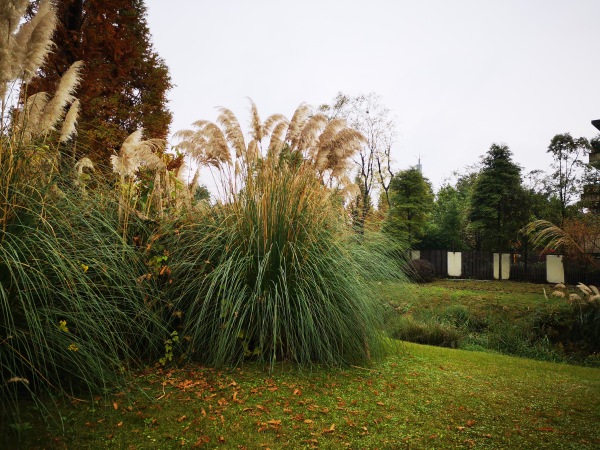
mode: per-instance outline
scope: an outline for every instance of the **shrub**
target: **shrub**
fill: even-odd
[[[422,259],[415,259],[407,262],[405,271],[408,276],[413,280],[417,282],[422,282],[427,283],[433,281],[435,277],[435,269],[432,263],[426,260]]]
[[[440,314],[440,320],[451,324],[457,327],[468,327],[473,318],[472,314],[469,310],[465,305],[458,304],[456,305],[451,305],[445,308]]]
[[[391,336],[396,339],[422,344],[438,346],[443,347],[458,348],[464,336],[464,332],[460,330],[455,326],[447,323],[440,322],[434,319],[424,320],[417,320],[409,315],[407,316],[398,316],[388,322],[387,329]]]
[[[487,332],[487,348],[502,353],[518,356],[551,361],[560,361],[562,358],[552,346],[549,340],[546,336],[540,336],[529,321],[518,321],[514,323],[509,321],[499,320],[491,324]]]

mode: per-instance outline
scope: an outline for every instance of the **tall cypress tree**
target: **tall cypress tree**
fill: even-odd
[[[390,181],[390,206],[383,229],[392,235],[408,243],[411,247],[419,243],[423,235],[428,217],[434,206],[434,198],[431,185],[416,167],[398,172]]]
[[[30,85],[30,93],[51,90],[62,75],[74,61],[82,60],[85,65],[81,83],[76,95],[81,101],[81,108],[77,127],[78,135],[73,153],[77,157],[88,155],[97,163],[108,167],[110,155],[115,153],[128,135],[140,127],[144,127],[146,137],[166,139],[173,114],[167,109],[167,92],[172,86],[167,66],[152,47],[150,34],[145,16],[146,10],[143,0],[56,0],[58,24],[53,38],[56,46],[43,67],[39,77]]]
[[[506,145],[493,144],[483,159],[483,168],[473,188],[470,215],[471,226],[481,237],[478,248],[501,252],[510,249],[510,241],[516,239],[519,229],[523,227],[529,218],[527,204],[524,197],[524,191],[521,184],[521,168],[512,161],[512,153]]]

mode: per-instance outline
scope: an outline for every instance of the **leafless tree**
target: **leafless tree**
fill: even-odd
[[[373,193],[379,188],[383,191],[384,199],[389,207],[389,187],[393,174],[390,152],[396,136],[395,124],[389,109],[382,104],[381,97],[375,93],[363,94],[353,97],[339,92],[331,104],[324,104],[319,107],[320,111],[331,119],[340,118],[346,119],[348,125],[362,133],[366,139],[365,144],[354,158],[357,168],[357,179],[361,192],[356,201],[358,229],[362,229],[365,220],[372,208]]]

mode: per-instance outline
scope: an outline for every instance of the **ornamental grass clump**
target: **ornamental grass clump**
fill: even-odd
[[[380,247],[367,245],[350,232],[343,207],[345,193],[353,191],[346,175],[350,159],[364,139],[340,121],[328,122],[322,115],[310,116],[308,108],[302,104],[290,122],[280,115],[272,116],[262,124],[253,104],[252,139],[247,146],[237,120],[229,110],[222,109],[217,124],[197,122],[198,130],[181,133],[184,148],[201,162],[211,165],[221,179],[221,197],[214,207],[198,213],[178,227],[169,246],[173,251],[171,298],[177,299],[176,309],[183,311],[183,333],[190,341],[189,356],[210,364],[235,364],[248,357],[272,364],[278,360],[290,360],[300,364],[319,363],[335,365],[365,362],[383,353],[380,306],[372,289],[375,279],[395,277],[400,272]],[[271,135],[266,154],[262,155],[262,142]]]
[[[74,132],[79,104],[73,96],[82,66],[78,61],[65,73],[54,94],[40,93],[28,96],[28,84],[52,45],[51,38],[56,18],[52,2],[42,0],[34,17],[28,23],[22,20],[29,2],[18,0],[0,0],[0,96],[1,100],[0,141],[0,413],[17,411],[19,395],[26,391],[36,395],[44,391],[74,395],[103,393],[105,388],[114,386],[130,363],[139,361],[146,355],[160,354],[161,348],[154,345],[167,334],[151,305],[157,295],[151,283],[141,284],[136,280],[148,270],[133,247],[127,246],[119,231],[118,202],[112,190],[99,187],[92,193],[85,188],[85,180],[94,170],[90,160],[83,159],[77,164],[64,160],[65,147]]]
[[[160,347],[153,347],[165,333],[153,310],[146,305],[156,295],[149,286],[138,283],[137,278],[146,271],[140,254],[123,242],[118,232],[117,202],[108,201],[100,196],[79,197],[76,193],[66,192],[64,198],[41,204],[32,199],[28,202],[29,212],[18,214],[18,220],[11,224],[4,235],[0,247],[0,378],[3,395],[19,387],[26,387],[34,392],[47,389],[57,392],[68,391],[72,394],[83,392],[99,393],[104,388],[114,385],[129,364],[160,352]]]

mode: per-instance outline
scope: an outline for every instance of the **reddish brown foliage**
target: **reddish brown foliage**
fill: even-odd
[[[127,135],[143,126],[147,137],[166,138],[172,115],[166,108],[166,93],[172,86],[167,66],[153,49],[145,16],[146,9],[142,0],[106,0],[101,2],[80,0],[59,0],[56,2],[59,21],[54,36],[56,47],[47,60],[38,78],[31,84],[29,92],[52,91],[58,80],[73,62],[81,59],[85,64],[82,82],[76,94],[82,104],[77,129],[76,156],[88,155],[97,163],[108,167],[110,155],[116,152]]]

